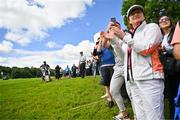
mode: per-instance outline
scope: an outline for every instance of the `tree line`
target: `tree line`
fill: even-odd
[[[1,78],[5,79],[12,78],[12,79],[19,78],[30,78],[41,77],[41,72],[40,68],[36,68],[32,67],[31,68],[27,67],[21,68],[15,67],[9,68],[11,67],[0,66],[0,78],[3,79]],[[51,76],[52,76],[56,75],[55,74],[53,69],[50,70]]]

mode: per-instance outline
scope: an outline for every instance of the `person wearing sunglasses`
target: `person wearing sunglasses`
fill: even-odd
[[[163,35],[162,43],[161,44],[161,48],[163,51],[167,51],[168,53],[172,53],[172,49],[173,49],[172,45],[170,43],[172,39],[172,36],[174,32],[174,26],[173,26],[171,18],[167,16],[162,16],[159,20],[159,25],[161,29],[161,31]]]
[[[174,99],[176,96],[178,89],[178,82],[179,80],[176,68],[176,64],[174,64],[176,61],[173,55],[173,46],[171,44],[172,39],[175,27],[174,26],[172,23],[172,19],[170,17],[166,16],[161,16],[159,20],[159,24],[163,37],[162,36],[162,41],[161,46],[159,51],[159,55],[162,65],[163,63],[163,67],[165,78],[165,94],[168,99],[169,103],[170,117],[170,119],[173,119],[174,115],[175,107],[174,103]]]

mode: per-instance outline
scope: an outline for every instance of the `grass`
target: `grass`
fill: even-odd
[[[108,109],[106,100],[100,99],[100,95],[101,97],[104,93],[103,88],[99,83],[99,78],[94,79],[91,77],[86,77],[85,79],[77,78],[70,79],[64,78],[61,80],[57,81],[53,79],[53,81],[48,83],[43,83],[40,78],[26,79],[4,80],[0,80],[0,120],[13,119],[20,119],[24,120],[28,119],[34,119],[45,120],[43,119],[53,120],[57,119],[64,120],[82,120],[80,119],[87,120],[112,120],[112,117],[118,113],[118,109],[117,106]],[[126,100],[125,103],[129,112],[133,115],[130,104],[128,100]],[[166,113],[166,117],[168,117],[168,111],[167,107],[165,111]]]

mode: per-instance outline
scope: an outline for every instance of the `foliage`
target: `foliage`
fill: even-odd
[[[38,68],[30,67],[32,68],[27,67],[21,68],[15,67],[9,68],[11,67],[0,66],[0,71],[1,75],[0,73],[0,78],[6,77],[14,79],[15,78],[29,78],[40,77],[41,75],[41,70]],[[54,76],[54,71],[53,69],[49,70],[51,71],[51,76]]]
[[[32,119],[45,120],[45,119],[52,120],[56,119],[65,120],[111,120],[113,116],[115,116],[119,111],[116,104],[112,109],[107,108],[107,103],[105,99],[99,99],[104,93],[104,89],[99,83],[99,76],[94,80],[93,77],[87,77],[83,79],[81,78],[74,78],[72,79],[64,78],[61,80],[54,80],[48,83],[43,83],[40,78],[8,80],[9,81],[0,80],[0,119],[3,120],[9,119],[10,120],[15,119],[19,120],[19,119],[23,120],[27,119],[28,120]],[[127,109],[130,113],[133,117],[131,106],[128,100],[125,101]],[[167,118],[169,112],[166,104],[165,108],[166,108],[165,114]]]
[[[14,68],[12,69],[11,78],[32,78],[32,74],[30,73],[30,69],[26,67],[27,68]]]
[[[178,0],[124,0],[122,8],[122,15],[126,15],[126,13],[129,7],[133,5],[134,4],[138,4],[143,6],[144,8],[146,20],[149,22],[153,22],[158,23],[158,21],[160,17],[160,16],[164,15],[172,17],[174,23],[176,23],[180,17],[179,10],[180,12],[180,1]],[[126,25],[127,25],[127,19],[125,16],[124,20]]]
[[[3,78],[3,75],[5,76],[9,76],[10,73],[11,73],[12,69],[10,67],[3,67],[3,66],[0,66],[0,78]],[[4,74],[2,75],[2,74]]]

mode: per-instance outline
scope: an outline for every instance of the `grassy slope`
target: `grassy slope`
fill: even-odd
[[[103,88],[98,83],[98,78],[94,81],[92,77],[87,77],[84,79],[79,78],[71,79],[63,78],[63,80],[56,81],[54,80],[49,83],[42,83],[40,78],[29,79],[25,79],[7,80],[6,81],[0,80],[0,119],[31,119],[51,119],[49,120],[58,119],[66,119],[70,120],[75,119],[88,119],[101,120],[99,119],[106,120],[111,120],[114,115],[119,112],[118,111],[117,105],[111,109],[108,108],[105,100],[100,99],[100,96],[103,95]],[[132,113],[130,105],[128,101],[126,101],[126,105],[132,117]]]

